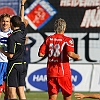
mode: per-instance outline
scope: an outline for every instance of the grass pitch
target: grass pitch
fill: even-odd
[[[27,100],[48,100],[48,93],[46,92],[25,92],[26,94]],[[61,91],[58,95],[58,96],[57,100],[63,100],[62,94]],[[73,91],[72,100],[77,100],[74,96],[74,92]],[[2,94],[2,98],[1,96],[0,100],[5,100],[3,98],[4,94]],[[84,94],[90,93],[88,92],[80,92]],[[94,100],[89,98],[87,99],[84,100]]]

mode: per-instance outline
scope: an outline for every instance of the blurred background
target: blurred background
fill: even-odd
[[[27,31],[27,36],[32,38],[36,40],[35,44],[31,47],[30,56],[30,60],[28,68],[27,76],[26,81],[27,88],[31,91],[47,91],[47,87],[46,83],[47,79],[46,74],[46,66],[47,58],[42,58],[42,59],[38,57],[38,51],[39,47],[47,36],[54,34],[54,24],[55,20],[59,18],[63,18],[66,22],[67,24],[67,28],[64,35],[72,37],[74,39],[75,47],[75,52],[79,54],[81,59],[80,61],[75,61],[72,59],[70,59],[72,75],[73,91],[92,92],[100,92],[100,4],[99,0],[71,0],[27,0],[25,4],[25,19],[27,19],[29,24],[28,25],[26,29]],[[11,15],[11,16],[15,15],[19,15],[20,5],[20,0],[0,0],[0,15],[4,13],[7,13]],[[33,40],[29,39],[28,43],[31,43],[32,41]]]

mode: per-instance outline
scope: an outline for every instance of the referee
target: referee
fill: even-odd
[[[26,100],[26,97],[24,92],[25,80],[26,70],[27,70],[24,63],[23,62],[24,49],[25,43],[26,32],[25,31],[25,24],[23,23],[24,21],[24,2],[25,4],[26,0],[21,0],[21,17],[17,16],[13,16],[10,21],[11,21],[11,28],[13,31],[11,36],[9,37],[7,42],[8,46],[8,52],[6,52],[2,49],[0,47],[0,51],[8,57],[7,75],[7,79],[8,91],[8,96],[9,98],[7,99],[12,100],[17,100],[16,91],[18,91],[18,95],[20,100]]]

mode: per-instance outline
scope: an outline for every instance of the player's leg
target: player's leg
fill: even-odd
[[[20,86],[16,89],[18,89],[19,99],[22,100],[24,100],[22,99],[26,100],[25,92],[24,91],[24,86]]]
[[[58,78],[58,82],[61,88],[62,93],[63,95],[63,99],[66,100],[72,100],[72,86],[71,77],[70,76],[66,76],[64,77]]]
[[[7,76],[8,74],[7,78],[8,92],[8,96],[10,100],[13,99],[17,99],[16,91],[16,87],[18,87],[17,78],[17,71],[16,66],[11,66],[15,64],[11,63],[8,63],[7,72]]]
[[[4,95],[4,100],[8,100],[8,88],[6,82],[5,82],[4,86],[5,84]]]
[[[2,94],[0,91],[0,99]]]
[[[16,92],[16,87],[8,87],[8,93],[9,99],[17,99]]]
[[[49,95],[49,100],[57,100],[57,94],[51,94],[53,95]]]
[[[72,96],[68,94],[64,94],[66,95],[63,95],[63,99],[66,100],[72,100]]]
[[[18,85],[17,91],[18,89],[19,99],[22,100],[24,99],[25,100],[26,98],[24,89],[25,87],[26,82],[25,84],[26,73],[27,71],[26,64],[21,64],[23,65],[19,65],[18,67],[19,73],[18,71],[19,75],[18,73],[19,77],[18,75],[19,78]]]
[[[5,62],[3,64],[4,69],[3,67],[3,73],[4,71],[3,75],[4,85],[4,100],[8,100],[8,90],[6,82],[7,74],[7,64],[9,63]]]
[[[0,98],[1,98],[3,90],[3,86],[1,84],[0,86]]]
[[[0,98],[2,94],[3,91],[4,93],[5,87],[4,82],[4,78],[6,78],[5,75],[6,77],[5,72],[6,74],[7,63],[3,62],[0,62]]]
[[[57,96],[59,91],[59,86],[57,82],[57,78],[55,77],[48,77],[47,80],[48,90],[49,100],[57,100]]]

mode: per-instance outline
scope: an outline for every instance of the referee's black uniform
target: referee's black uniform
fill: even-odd
[[[21,28],[13,31],[12,35],[9,37],[7,42],[8,46],[8,52],[12,54],[13,54],[15,55],[11,58],[8,58],[8,62],[7,73],[7,83],[9,87],[12,87],[25,86],[25,82],[26,68],[24,63],[23,62],[24,49],[25,43],[26,32],[25,31],[25,26],[23,22],[21,24]]]

